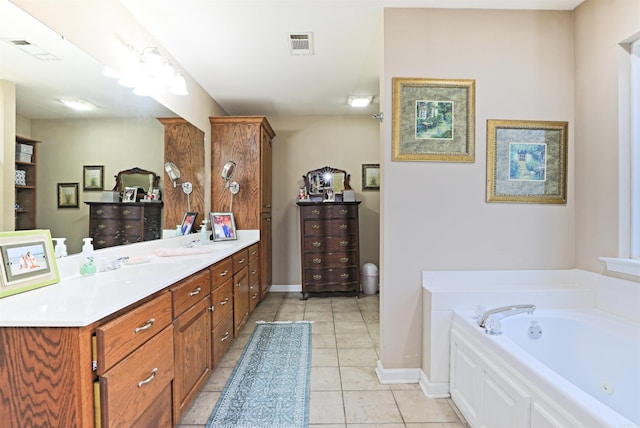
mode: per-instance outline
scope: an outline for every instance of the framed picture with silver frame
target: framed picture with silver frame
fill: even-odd
[[[213,241],[218,241],[237,240],[237,232],[233,213],[229,212],[210,212],[210,224],[211,222],[213,232],[212,237]]]

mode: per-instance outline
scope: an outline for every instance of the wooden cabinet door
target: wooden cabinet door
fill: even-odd
[[[240,328],[246,323],[249,315],[249,301],[250,297],[249,288],[249,273],[248,266],[246,266],[234,274],[234,337],[238,336]]]
[[[259,278],[261,295],[261,299],[265,297],[272,283],[272,230],[271,213],[263,213],[261,217],[261,227],[259,247],[259,251],[260,271]]]
[[[261,133],[261,152],[260,156],[261,178],[261,212],[271,212],[272,208],[271,206],[272,202],[272,143],[271,136],[263,129]]]
[[[174,334],[175,376],[173,385],[174,419],[174,424],[178,423],[186,407],[190,403],[206,380],[211,366],[211,319],[209,309],[209,295],[206,295],[197,303],[177,318],[174,323]]]

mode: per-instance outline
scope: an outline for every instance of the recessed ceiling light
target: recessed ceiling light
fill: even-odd
[[[67,107],[77,111],[88,111],[93,110],[97,108],[97,106],[87,101],[79,99],[73,98],[71,99],[59,99],[59,101]]]
[[[348,97],[348,101],[347,103],[352,107],[365,107],[371,104],[373,97],[374,96],[350,96]]]

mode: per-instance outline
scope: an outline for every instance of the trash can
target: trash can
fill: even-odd
[[[377,266],[372,263],[365,263],[362,268],[361,276],[362,288],[364,294],[372,295],[377,293],[378,289],[378,279],[379,275]]]

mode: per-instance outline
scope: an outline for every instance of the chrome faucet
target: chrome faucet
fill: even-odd
[[[487,334],[496,335],[500,335],[500,327],[499,322],[492,322],[497,321],[503,318],[523,313],[531,314],[536,310],[536,306],[532,304],[518,304],[516,305],[505,306],[492,309],[485,312],[478,321],[479,327],[484,328]]]

